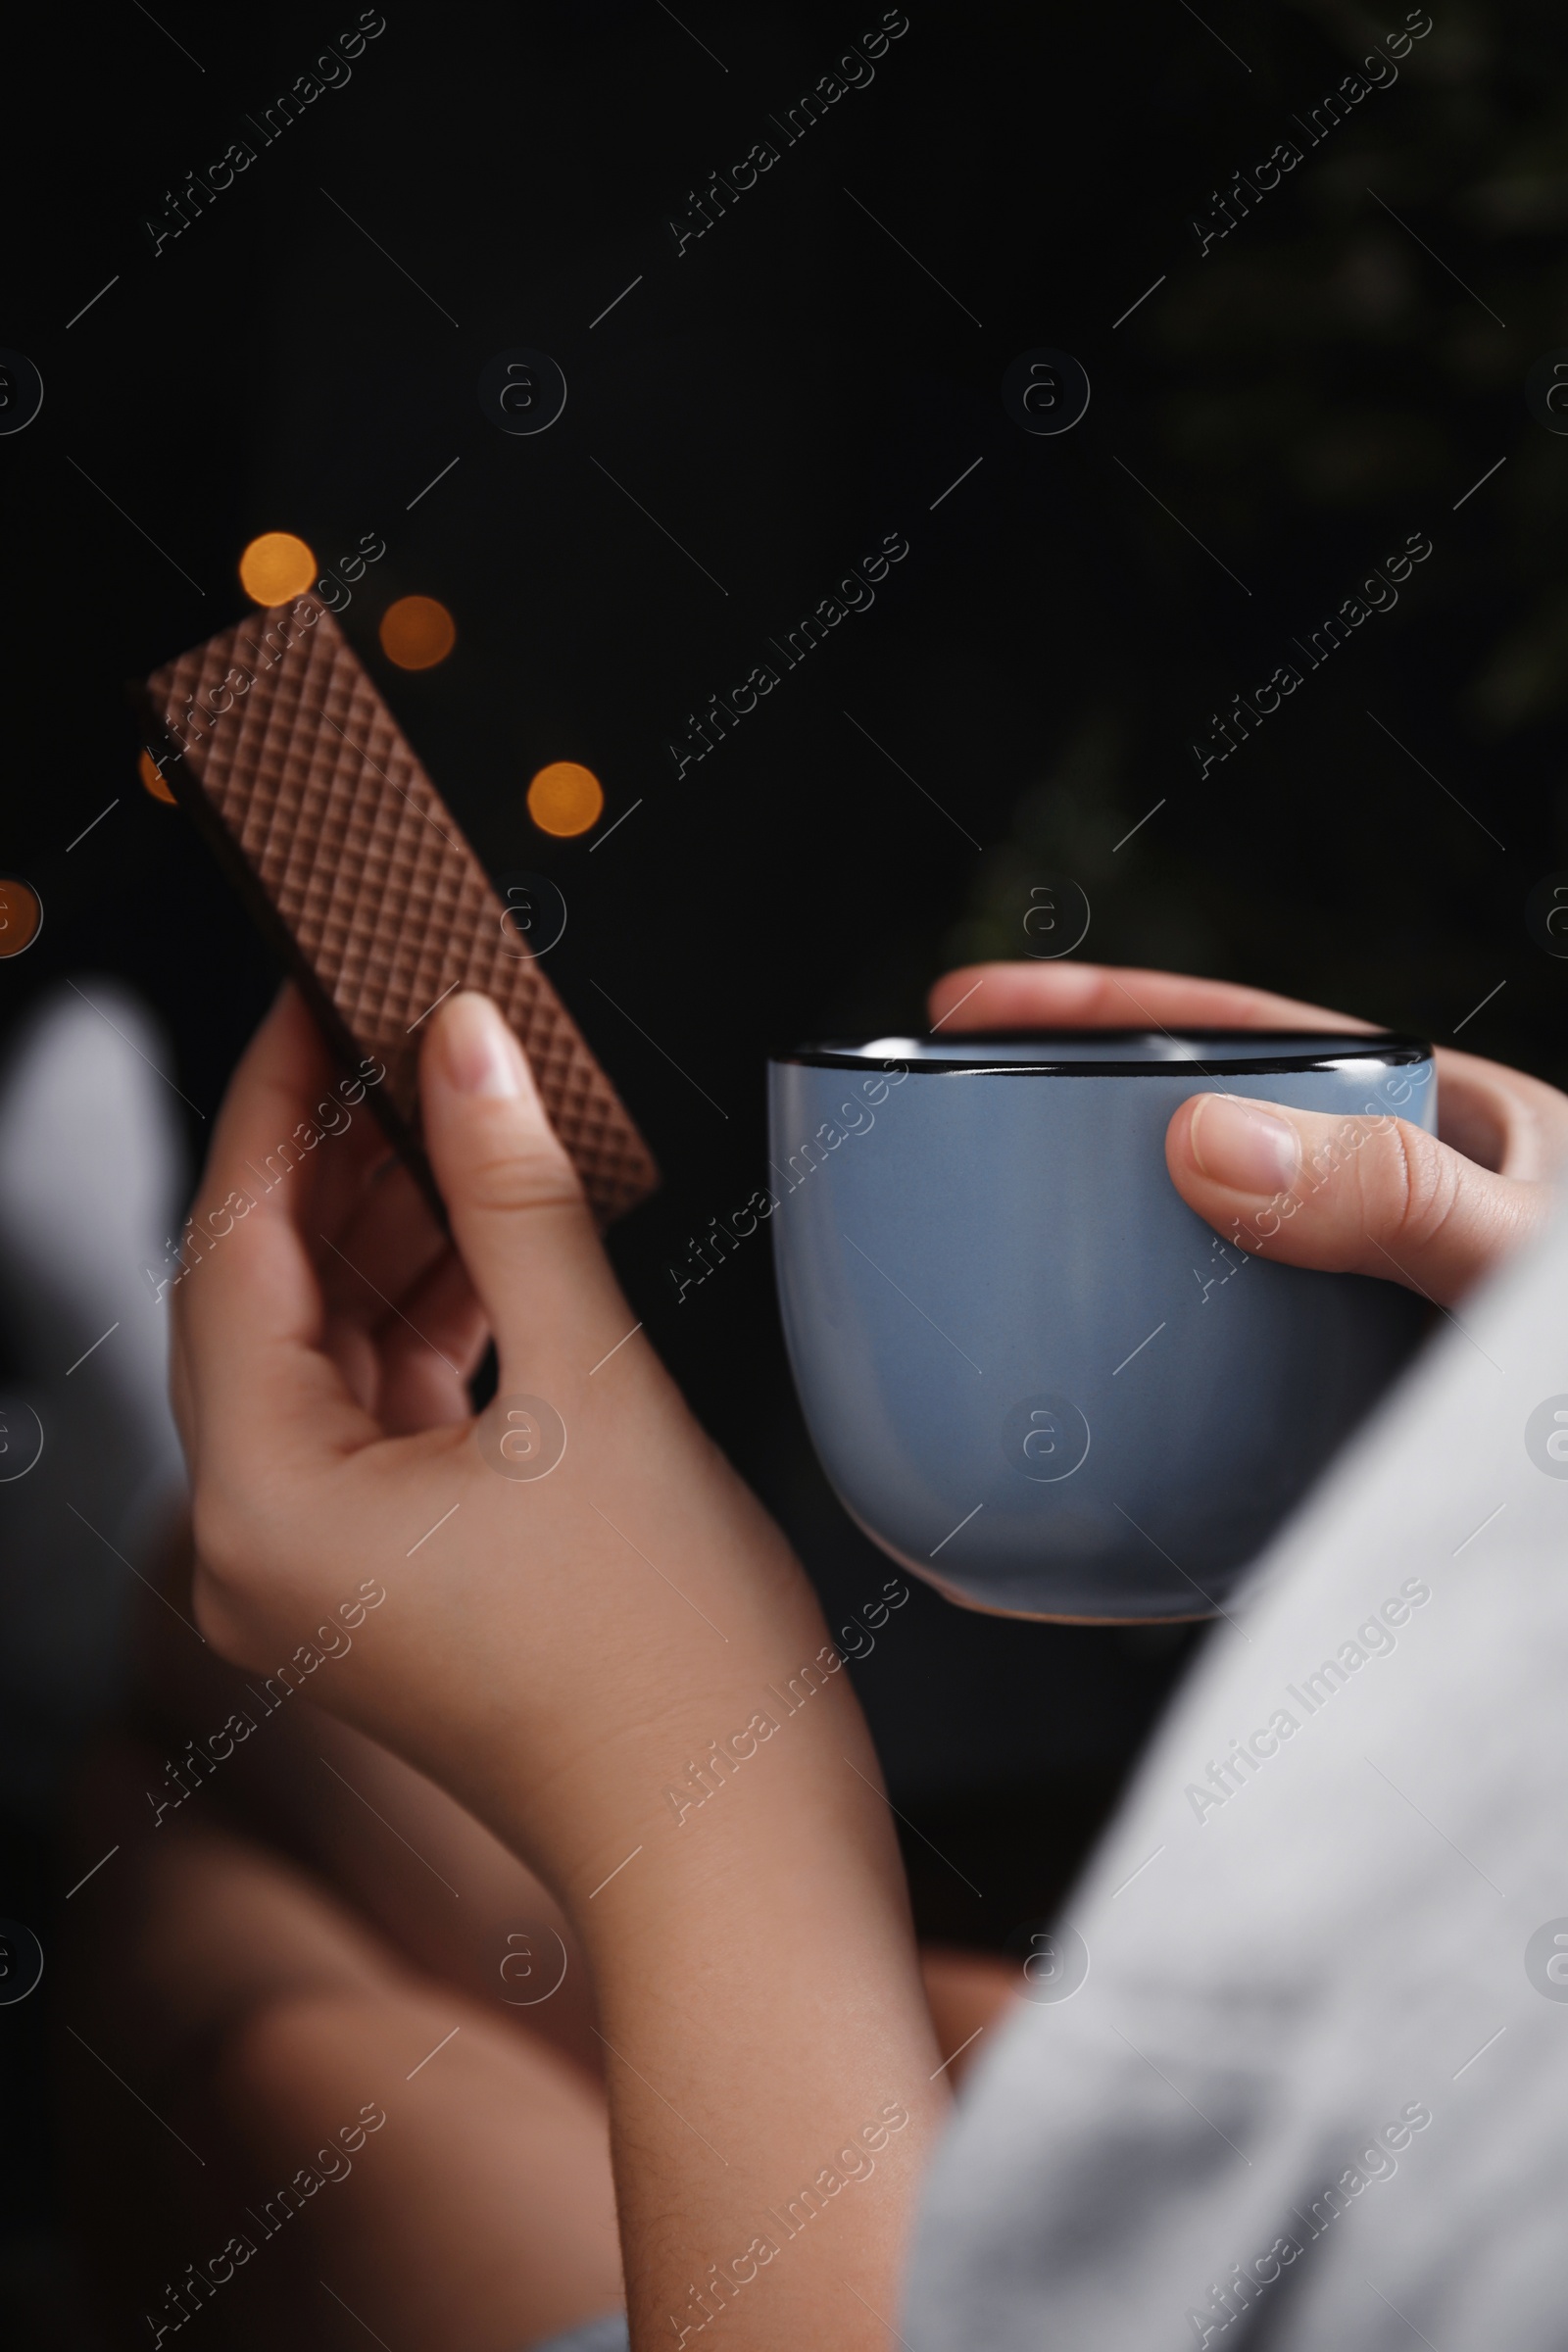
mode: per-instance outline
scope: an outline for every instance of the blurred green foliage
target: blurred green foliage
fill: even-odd
[[[1191,229],[1160,290],[1120,332],[1114,364],[1137,373],[1117,443],[1175,514],[1257,591],[1246,606],[1149,496],[1120,502],[1129,656],[1089,661],[1064,698],[1060,730],[1016,802],[1006,841],[985,854],[944,960],[1018,956],[1029,884],[1050,873],[1079,880],[1096,907],[1085,956],[1227,973],[1445,1035],[1500,977],[1512,982],[1467,1045],[1568,1077],[1563,1017],[1568,972],[1530,945],[1521,914],[1530,886],[1568,856],[1559,728],[1568,697],[1568,447],[1527,413],[1523,382],[1532,362],[1568,338],[1568,54],[1560,13],[1525,0],[1479,8],[1434,0],[1432,30],[1401,63],[1397,87],[1374,92],[1206,257]],[[1234,35],[1251,73],[1123,91],[1153,122],[1179,102],[1183,151],[1214,158],[1214,185],[1250,169],[1312,104],[1401,19],[1319,0],[1247,14]],[[1258,737],[1201,782],[1186,743],[1238,688],[1246,691],[1416,525],[1438,542],[1401,613],[1371,621]],[[1411,749],[1408,761],[1366,722],[1370,709]],[[1461,494],[1501,457],[1503,468],[1468,501]],[[1190,211],[1209,216],[1209,189],[1192,186]],[[1162,797],[1168,806],[1116,849]]]

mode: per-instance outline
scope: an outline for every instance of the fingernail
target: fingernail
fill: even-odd
[[[439,1040],[445,1077],[458,1092],[495,1098],[516,1098],[521,1092],[517,1051],[505,1024],[488,998],[467,991],[455,997],[444,1010]]]
[[[1293,1123],[1260,1105],[1235,1097],[1213,1094],[1200,1097],[1189,1130],[1192,1154],[1200,1171],[1218,1184],[1248,1195],[1270,1196],[1293,1185],[1300,1166],[1300,1142]]]

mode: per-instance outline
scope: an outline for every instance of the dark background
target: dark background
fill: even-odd
[[[42,368],[43,413],[1,448],[7,778],[1,869],[42,895],[43,936],[0,972],[0,1039],[63,974],[116,973],[147,994],[172,1038],[179,1088],[209,1115],[276,977],[182,816],[141,790],[125,684],[241,614],[237,555],[258,531],[296,530],[326,565],[375,531],[389,552],[359,583],[343,623],[489,868],[549,874],[570,908],[550,971],[655,1148],[666,1184],[613,1238],[629,1296],[701,1416],[788,1525],[835,1608],[878,1592],[887,1564],[850,1529],[815,1471],[794,1413],[761,1239],[678,1305],[669,1268],[763,1179],[762,1056],[770,1044],[921,1023],[924,989],[954,959],[1021,954],[1030,885],[1068,877],[1093,905],[1085,956],[1250,980],[1565,1078],[1564,968],[1531,940],[1525,901],[1568,857],[1560,732],[1568,649],[1568,446],[1530,416],[1523,380],[1568,334],[1568,59],[1547,6],[1433,0],[1433,30],[1233,233],[1201,254],[1190,222],[1342,78],[1405,11],[1146,0],[1114,10],[910,4],[908,30],[795,147],[770,124],[882,11],[609,0],[526,10],[397,0],[354,68],[155,258],[144,222],[225,147],[359,11],[212,11],[166,1],[42,16],[3,104],[11,192],[0,339]],[[909,1844],[926,1928],[994,1944],[1054,1894],[1131,1757],[1191,1637],[1019,1627],[962,1616],[920,1590],[858,1675],[899,1801],[986,1894]],[[1414,532],[1434,543],[1392,612],[1375,615],[1231,759],[1202,777],[1188,746]],[[857,614],[683,779],[665,747],[891,531],[911,550]],[[537,439],[503,436],[476,403],[482,364],[519,344],[554,354],[570,386],[561,422]],[[1075,354],[1094,395],[1071,433],[1026,437],[1002,407],[1003,369],[1038,345]],[[526,816],[528,777],[559,758],[583,760],[606,784],[605,819],[580,842],[547,841]],[[457,619],[454,655],[418,676],[387,665],[374,629],[388,602],[434,594]],[[666,221],[762,136],[781,160],[679,257]],[[6,1913],[47,1916],[49,1854],[20,1839]],[[25,2149],[12,2165],[22,2212],[44,2210],[48,2180]]]

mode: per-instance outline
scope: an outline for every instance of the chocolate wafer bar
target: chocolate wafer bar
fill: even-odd
[[[391,1135],[434,1197],[418,1137],[417,1057],[423,1017],[458,987],[482,991],[495,1001],[524,1048],[555,1129],[574,1161],[599,1223],[608,1224],[658,1186],[658,1169],[627,1112],[543,971],[526,954],[482,867],[332,615],[313,595],[239,622],[156,672],[146,685],[159,766],[299,982],[330,1041],[350,1063],[373,1054],[388,1074],[371,1096]]]

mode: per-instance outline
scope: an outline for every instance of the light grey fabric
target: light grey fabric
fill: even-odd
[[[0,1394],[0,1788],[7,1812],[34,1820],[46,1819],[72,1756],[107,1716],[121,1690],[135,1579],[183,1499],[184,1474],[167,1396],[169,1303],[160,1294],[185,1178],[169,1047],[142,1004],[115,980],[87,972],[45,996],[21,1028],[0,1074],[0,1314],[17,1380]],[[42,1452],[16,1476],[23,1434],[42,1426]]]
[[[548,2343],[528,2348],[530,2352],[629,2352],[629,2339],[626,2316],[622,2311],[586,2324],[564,2335],[552,2338]]]
[[[1546,1976],[1547,1959],[1568,1951],[1568,1479],[1538,1467],[1525,1442],[1530,1415],[1568,1406],[1568,1219],[1443,1333],[1264,1561],[1169,1716],[1066,1916],[1089,1949],[1089,1976],[1068,1999],[1023,2003],[977,2069],[928,2183],[900,2328],[916,2352],[1021,2352],[1088,2344],[1102,2352],[1167,2352],[1207,2342],[1229,2352],[1410,2352],[1417,2346],[1541,2352],[1568,2341],[1562,2264],[1568,2135],[1568,1986]],[[1275,1748],[1211,1785],[1208,1771],[1284,1711]],[[1251,2273],[1231,2317],[1213,2290]],[[1040,1992],[1072,1983],[1044,1954]]]

